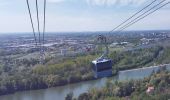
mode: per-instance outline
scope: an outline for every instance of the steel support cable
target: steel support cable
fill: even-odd
[[[43,52],[44,54],[44,49],[45,37],[46,25],[46,0],[44,0],[44,17],[43,30]]]
[[[151,12],[137,20],[129,25],[125,27],[118,32],[120,32],[134,24],[148,16],[153,13],[165,6],[169,4],[170,4],[170,2],[168,2],[164,4]]]
[[[38,0],[36,0],[36,7],[37,19],[38,30],[39,36],[39,44],[41,49],[41,38],[40,27],[39,23],[40,25],[39,18],[39,13],[38,4]]]
[[[45,50],[44,46],[45,42],[45,36],[46,22],[46,0],[44,0],[44,11],[43,18],[44,16],[43,21],[43,33],[42,42],[42,46],[40,54],[40,64],[44,64],[45,55],[44,50],[45,52],[44,48]]]
[[[164,2],[167,0],[164,0],[160,2],[148,10],[137,17],[133,20],[123,26],[118,30],[120,30],[124,29],[124,27],[125,27],[132,23],[136,20],[140,19],[141,16],[142,18],[143,14],[145,17],[145,13],[146,14],[159,6]],[[120,31],[118,31],[118,32],[119,32]]]
[[[149,4],[143,8],[139,11],[134,14],[123,22],[116,27],[112,30],[108,33],[110,33],[114,31],[125,23],[132,19],[134,17],[138,14],[146,9],[158,0],[155,0],[153,1]]]
[[[33,22],[32,16],[30,8],[29,2],[30,1],[26,0],[28,9],[29,14],[31,23],[32,28],[34,37],[34,39],[37,47],[37,40],[35,30]]]
[[[42,53],[41,38],[40,27],[39,13],[39,9],[37,8],[39,8],[38,4],[38,0],[36,0],[36,6],[37,20],[37,26],[38,24],[37,28],[38,26],[39,39],[39,43],[40,57],[40,64],[42,64],[43,57],[42,59],[43,56]]]

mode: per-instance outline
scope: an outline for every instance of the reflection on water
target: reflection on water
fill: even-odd
[[[64,100],[65,97],[68,93],[73,92],[76,97],[80,94],[86,92],[90,89],[96,87],[96,88],[100,88],[100,87],[104,86],[108,78],[102,78],[102,79],[95,80],[91,81],[83,82],[75,84],[68,85],[54,88],[44,89],[40,90],[28,91],[18,92],[14,94],[2,96],[1,95],[0,100]],[[150,75],[154,70],[155,72],[160,68],[158,67],[150,67],[148,68],[143,68],[131,70],[124,71],[120,71],[118,75],[114,77],[110,77],[109,79],[112,79],[113,81],[118,80],[123,80],[136,79],[140,79]],[[170,70],[170,65],[166,65],[167,69]]]

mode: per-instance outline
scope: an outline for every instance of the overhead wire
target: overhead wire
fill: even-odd
[[[40,28],[40,24],[39,15],[39,11],[38,0],[36,0],[36,6],[37,20],[37,26],[38,24],[37,28],[38,26],[39,39],[39,44],[40,58],[40,64],[44,63],[43,62],[43,53],[42,48],[43,50],[42,46],[41,35]],[[44,25],[43,26],[44,28]],[[44,32],[44,29],[43,30]]]
[[[45,36],[44,36],[45,32],[46,22],[46,0],[44,0],[44,13],[43,18],[44,16],[43,21],[44,19],[43,26],[43,36],[42,34],[43,37],[41,37],[40,26],[39,11],[39,9],[38,0],[34,1],[36,2],[36,13],[37,23],[37,27],[38,31],[37,29],[39,36],[39,41],[37,42],[36,34],[34,25],[31,12],[29,2],[30,1],[26,0],[27,4],[30,17],[32,27],[35,40],[36,44],[37,47],[37,44],[40,51],[40,63],[42,64],[43,57],[44,51],[44,40]],[[42,45],[43,43],[43,47]]]
[[[155,0],[153,1],[149,4],[143,8],[139,11],[134,14],[130,17],[117,26],[108,33],[110,33],[114,31],[121,26],[127,22],[140,13],[149,7],[157,1],[158,0]]]
[[[117,30],[121,30],[125,27],[132,23],[136,20],[141,19],[139,18],[146,15],[144,14],[146,14],[153,10],[159,6],[164,2],[167,0],[162,0],[162,1],[152,7],[148,10],[141,14],[131,21],[126,24]]]
[[[165,6],[170,3],[170,2],[168,2],[164,4],[161,6],[160,5],[167,0],[164,0],[160,2],[156,5],[154,6],[150,9],[140,15],[128,23],[126,24],[125,23],[127,22],[140,13],[149,7],[157,1],[158,0],[155,0],[153,1],[149,4],[139,11],[123,22],[116,27],[112,30],[108,33],[110,33],[114,31],[124,24],[126,25],[124,25],[125,26],[121,27],[119,31],[122,31],[127,28],[139,21],[143,19],[153,13]],[[40,51],[41,49],[42,51],[41,44],[41,37],[40,28],[39,13],[38,4],[38,0],[36,0],[36,4],[37,18],[38,29],[39,37],[39,41]],[[46,20],[46,0],[44,0],[44,15],[43,30],[43,37],[42,41],[44,42],[42,42],[43,46],[43,53],[44,51],[44,44],[45,38],[44,40],[45,36]],[[30,17],[32,28],[34,36],[34,38],[37,46],[37,41],[35,33],[35,30],[33,22],[31,13],[30,9],[29,2],[30,1],[26,0],[27,1],[27,5]],[[159,5],[160,7],[158,7]],[[41,51],[40,52],[41,55]],[[156,8],[157,7],[159,8]],[[154,9],[156,10],[153,10]]]
[[[44,17],[43,30],[43,52],[44,54],[44,49],[45,37],[46,25],[46,0],[44,0]]]
[[[34,37],[34,41],[35,41],[37,47],[37,40],[35,30],[33,22],[32,16],[30,8],[29,2],[30,1],[26,0],[28,9],[30,19],[32,28],[33,33]]]
[[[139,19],[136,20],[136,17],[134,21],[133,19],[131,22],[128,22],[132,24],[124,25],[123,28],[122,26],[120,30],[116,31],[115,32],[119,33],[125,29],[136,23],[141,20],[153,13],[165,6],[169,4],[170,2],[170,1],[166,3],[161,6],[160,5],[165,1],[167,0],[162,0],[164,1],[158,2],[160,3],[154,6],[156,7],[152,7],[152,10],[151,9],[147,11],[145,11],[150,13],[146,14],[148,13],[145,13],[144,16],[142,14],[139,18],[138,16]],[[138,11],[138,12],[131,16],[131,17],[127,19],[127,21],[126,20],[124,21],[125,23],[131,19],[137,15],[135,14],[138,14],[139,11],[139,14],[141,11],[142,10]],[[143,8],[143,11],[145,7],[145,9],[148,8],[149,6],[153,6],[151,5],[156,1],[151,2],[149,5],[148,5]],[[114,29],[108,32],[108,34],[109,34],[117,28],[114,28]],[[121,27],[119,25],[116,27]],[[152,11],[151,12],[150,12],[148,11]]]
[[[36,0],[36,7],[37,19],[38,30],[39,38],[39,45],[41,49],[41,38],[40,27],[39,23],[40,25],[39,18],[39,11],[38,7],[39,9],[38,4],[38,0]]]
[[[151,12],[144,16],[135,21],[122,29],[119,31],[122,31],[127,28],[139,21],[143,19],[153,13],[165,6],[169,4],[170,4],[170,2],[168,2],[164,4]]]

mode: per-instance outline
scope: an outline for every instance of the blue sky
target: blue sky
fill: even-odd
[[[152,1],[153,0],[47,0],[47,13],[46,30],[49,32],[66,32],[73,31],[77,32],[84,31],[108,31],[112,29],[123,21],[125,20],[133,14]],[[28,13],[26,4],[26,0],[0,0],[0,33],[9,32],[30,32],[32,31]],[[160,29],[158,30],[165,29],[170,29],[169,24],[170,26],[170,5],[167,5],[167,6],[153,14],[141,21],[128,28],[127,30],[149,30]],[[37,26],[36,23],[35,4],[35,0],[30,0],[31,5],[31,9],[33,13],[33,15],[35,26]],[[39,0],[41,25],[42,25],[43,4],[43,0]]]

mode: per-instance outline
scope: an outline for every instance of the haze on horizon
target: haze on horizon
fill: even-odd
[[[109,31],[136,12],[152,1],[153,0],[47,0],[46,30],[48,32],[68,32],[95,31]],[[31,26],[27,9],[26,0],[0,0],[0,33],[12,32],[32,32]],[[167,6],[137,23],[126,30],[169,30],[170,20],[170,9],[170,5],[167,5]],[[35,0],[30,0],[31,6],[31,10],[33,13],[33,17],[35,25],[36,26]],[[42,26],[43,14],[43,1],[39,0],[40,18],[41,19],[40,23]]]

